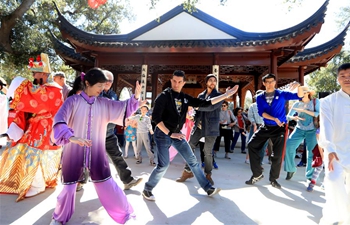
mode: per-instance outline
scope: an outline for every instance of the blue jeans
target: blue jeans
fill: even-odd
[[[312,151],[316,144],[317,144],[316,133],[316,129],[310,130],[302,130],[298,128],[295,128],[288,138],[286,145],[286,152],[284,166],[284,170],[287,172],[296,172],[297,169],[295,164],[295,160],[296,150],[298,147],[303,141],[305,139],[306,144],[307,156],[306,177],[307,179],[311,179],[313,174],[314,168],[312,168],[311,164],[313,160],[313,155]]]
[[[241,151],[244,152],[246,147],[246,136],[241,133],[246,132],[242,129],[239,129],[239,132],[235,132],[234,135],[233,140],[231,146],[231,150],[234,150],[236,144],[239,137],[240,135],[241,137]]]
[[[168,168],[170,163],[169,156],[169,149],[172,145],[184,159],[189,166],[200,186],[207,192],[212,186],[206,178],[203,172],[200,167],[200,165],[195,156],[188,142],[184,139],[181,140],[177,139],[172,139],[158,128],[156,128],[154,132],[154,138],[156,146],[157,146],[156,151],[158,151],[158,161],[157,165],[153,170],[148,180],[145,184],[144,189],[148,191],[152,191],[153,189],[158,183],[164,175]]]

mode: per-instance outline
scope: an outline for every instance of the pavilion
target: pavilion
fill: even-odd
[[[78,71],[82,72],[94,67],[98,67],[109,70],[115,75],[114,90],[119,94],[124,87],[133,89],[136,81],[140,79],[142,86],[142,95],[144,99],[148,99],[153,102],[155,98],[163,89],[169,85],[169,80],[174,70],[185,70],[187,83],[182,90],[192,96],[196,96],[205,89],[204,79],[207,74],[212,73],[219,77],[218,89],[223,92],[226,87],[239,84],[239,91],[230,100],[235,102],[238,94],[241,106],[244,106],[245,97],[248,90],[254,95],[257,90],[263,88],[261,80],[262,76],[268,73],[275,73],[278,79],[277,86],[281,87],[293,81],[304,83],[304,76],[326,65],[332,58],[341,51],[349,24],[344,29],[337,37],[319,46],[307,49],[306,46],[321,29],[325,16],[329,0],[326,0],[322,6],[310,17],[297,25],[280,31],[261,33],[243,31],[229,25],[209,15],[198,9],[196,12],[190,13],[183,9],[182,5],[178,6],[161,16],[158,21],[153,21],[127,34],[101,35],[88,33],[77,28],[73,25],[62,15],[57,7],[59,26],[64,42],[59,40],[52,34],[52,38],[56,52],[64,61],[68,65]]]

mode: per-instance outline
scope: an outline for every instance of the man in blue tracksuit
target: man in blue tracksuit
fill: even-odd
[[[300,98],[304,96],[303,87],[298,83],[292,83],[289,90],[293,90],[298,87],[297,93],[293,93],[290,91],[283,91],[275,89],[276,81],[276,76],[273,74],[268,74],[262,77],[262,82],[266,89],[264,93],[258,95],[256,100],[258,108],[259,115],[263,117],[264,125],[259,128],[258,131],[254,133],[248,144],[249,155],[250,159],[250,165],[253,175],[248,181],[244,182],[249,185],[252,185],[263,178],[262,169],[260,165],[260,153],[261,149],[268,139],[271,139],[273,146],[273,156],[271,159],[272,163],[269,176],[270,183],[274,187],[280,189],[281,185],[277,182],[280,172],[282,160],[282,156],[286,135],[286,129],[287,123],[285,105],[286,101],[291,100],[300,100]]]
[[[204,162],[205,166],[204,170],[206,177],[213,186],[214,182],[211,177],[213,165],[213,158],[212,149],[217,137],[220,133],[219,123],[220,121],[220,114],[222,102],[221,103],[207,107],[200,107],[196,109],[195,122],[189,142],[192,147],[196,146],[201,138],[205,136],[204,153]],[[209,100],[214,97],[221,95],[221,93],[216,90],[217,79],[214,74],[210,74],[206,76],[205,81],[207,88],[201,93],[198,96],[199,99],[204,99]],[[187,163],[181,177],[176,180],[178,182],[183,182],[187,179],[193,177],[193,175]]]

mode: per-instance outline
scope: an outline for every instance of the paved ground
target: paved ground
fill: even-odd
[[[264,224],[268,225],[277,224],[300,224],[305,225],[317,224],[321,216],[322,207],[325,201],[323,191],[318,185],[312,193],[305,192],[306,182],[304,178],[304,168],[299,169],[291,181],[284,180],[286,173],[282,172],[279,181],[282,186],[280,190],[271,187],[268,181],[268,175],[270,166],[265,158],[264,171],[265,178],[253,186],[248,186],[244,183],[251,175],[250,166],[244,163],[245,155],[241,154],[239,148],[231,155],[232,160],[225,159],[222,147],[216,160],[220,168],[212,172],[216,187],[222,188],[220,194],[212,198],[208,197],[193,178],[184,183],[178,183],[174,181],[180,175],[184,164],[181,156],[176,156],[165,176],[153,192],[156,198],[155,203],[144,200],[141,194],[145,182],[148,178],[152,168],[144,158],[144,163],[137,165],[133,158],[126,159],[135,176],[143,177],[144,181],[138,186],[125,192],[134,208],[137,216],[136,220],[128,222],[128,224],[155,224],[159,225],[168,224],[172,225],[185,224],[226,224],[243,225]],[[0,225],[11,224],[34,224],[41,225],[50,223],[52,213],[54,209],[57,196],[63,186],[59,185],[56,189],[48,189],[43,193],[35,197],[26,199],[18,203],[15,202],[16,195],[0,194]],[[88,183],[83,190],[77,193],[76,204],[76,210],[68,225],[78,224],[115,224],[107,214],[98,199],[92,184]],[[119,179],[115,178],[118,184],[122,185]],[[117,174],[112,166],[112,173]]]

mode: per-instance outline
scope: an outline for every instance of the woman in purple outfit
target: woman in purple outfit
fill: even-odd
[[[124,120],[137,110],[138,107],[144,103],[138,101],[141,91],[141,85],[136,82],[135,95],[125,101],[112,101],[106,98],[98,97],[103,90],[105,82],[108,80],[100,68],[93,68],[82,78],[84,90],[80,95],[73,95],[67,99],[57,113],[54,120],[54,136],[57,145],[64,145],[64,152],[62,156],[62,182],[64,186],[62,191],[57,198],[57,204],[53,214],[53,218],[51,224],[64,224],[68,222],[75,210],[75,203],[76,189],[78,182],[84,181],[84,171],[88,171],[101,203],[114,221],[123,224],[133,216],[133,208],[129,203],[124,193],[112,178],[107,155],[105,150],[106,130],[108,123],[114,123],[123,126]]]

